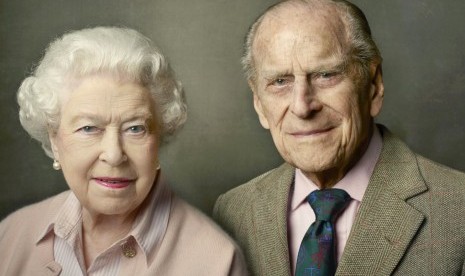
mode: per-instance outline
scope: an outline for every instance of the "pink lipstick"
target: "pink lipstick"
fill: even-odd
[[[98,184],[108,188],[115,189],[119,189],[124,188],[128,186],[135,181],[132,179],[123,178],[103,177],[97,177],[92,179],[96,181],[97,185]]]

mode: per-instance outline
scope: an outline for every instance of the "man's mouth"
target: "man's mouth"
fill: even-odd
[[[304,130],[294,131],[290,133],[292,136],[297,137],[301,137],[316,136],[328,133],[330,131],[334,128],[332,127],[323,127],[325,128],[320,128],[308,130]]]

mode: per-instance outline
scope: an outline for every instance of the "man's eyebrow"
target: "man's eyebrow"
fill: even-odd
[[[343,72],[347,70],[349,64],[347,60],[340,60],[337,62],[329,62],[325,64],[319,65],[312,68],[305,73],[310,74],[332,71]],[[295,75],[291,72],[293,71],[285,70],[264,70],[260,72],[260,74],[264,79],[275,79],[277,78],[290,76]]]
[[[341,72],[346,71],[346,70],[348,67],[348,63],[346,60],[342,60],[336,63],[332,63],[324,64],[313,69],[311,73],[315,73],[329,71],[334,71]]]
[[[263,78],[268,79],[273,79],[281,77],[284,77],[288,76],[293,75],[290,71],[284,70],[286,71],[281,71],[265,70],[267,71],[263,71],[259,74],[261,74]]]

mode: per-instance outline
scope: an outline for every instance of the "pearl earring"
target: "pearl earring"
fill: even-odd
[[[54,160],[52,165],[53,169],[58,171],[59,170],[61,169],[61,166],[58,160]]]

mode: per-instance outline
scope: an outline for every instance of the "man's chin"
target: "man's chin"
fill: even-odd
[[[322,157],[335,156],[328,153],[315,152],[318,154],[310,154],[306,156],[300,156],[292,158],[285,158],[286,161],[293,166],[299,169],[306,175],[312,175],[325,174],[330,172],[334,170],[338,165],[337,158],[320,158]],[[314,158],[318,156],[319,158]]]
[[[307,174],[321,174],[334,169],[334,162],[327,161],[323,162],[322,161],[314,162],[309,161],[305,160],[307,161],[303,161],[291,163],[293,166],[299,169],[303,172]]]

